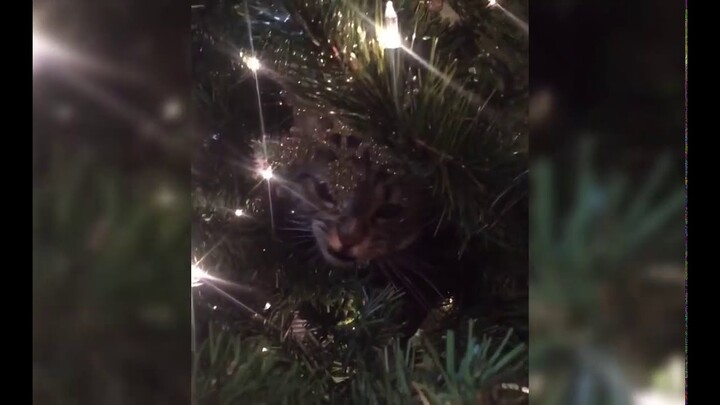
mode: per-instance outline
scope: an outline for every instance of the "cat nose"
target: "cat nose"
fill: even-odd
[[[340,223],[338,230],[338,236],[342,245],[347,246],[353,246],[359,243],[362,239],[364,235],[364,230],[362,225],[357,218],[348,218]]]

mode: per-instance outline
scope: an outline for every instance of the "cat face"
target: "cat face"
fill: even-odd
[[[420,207],[422,200],[417,186],[410,177],[399,174],[367,151],[359,140],[350,137],[345,139],[342,148],[319,147],[308,161],[293,168],[293,173],[289,177],[295,198],[296,213],[302,217],[323,257],[328,262],[337,266],[349,266],[366,263],[404,249],[414,242],[420,231]]]

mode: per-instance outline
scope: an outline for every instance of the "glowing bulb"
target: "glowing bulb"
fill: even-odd
[[[171,98],[164,103],[162,107],[163,112],[162,113],[164,119],[168,121],[173,121],[178,119],[182,115],[183,109],[182,104],[180,100],[176,98]]]
[[[240,217],[244,215],[244,211],[241,209],[236,209],[234,213],[236,215],[234,216]]]
[[[265,180],[271,180],[274,176],[274,174],[272,169],[269,165],[267,168],[261,169],[259,173],[261,177]]]
[[[41,55],[46,53],[51,47],[47,40],[37,33],[33,33],[33,58]]]
[[[384,20],[384,27],[378,28],[378,42],[386,49],[395,49],[401,47],[401,40],[398,23],[397,15],[393,5],[392,1],[387,1],[386,6]]]
[[[268,302],[267,302],[264,307],[265,310],[268,310],[271,306],[272,305]]]
[[[387,1],[386,6],[385,13],[385,17],[386,21],[389,19],[397,19],[397,15],[393,5],[392,1]]]
[[[43,36],[37,33],[33,33],[33,69],[34,71],[43,60],[47,60],[48,58],[58,54],[57,46],[55,46]]]
[[[497,5],[497,0],[488,0],[488,2],[489,6],[493,6]]]
[[[266,347],[262,347],[261,351],[263,352],[267,352],[268,350],[268,348]]]
[[[202,280],[208,277],[207,273],[196,265],[192,264],[194,265],[191,265],[191,286],[198,286],[202,284]]]
[[[260,62],[256,57],[252,56],[245,59],[246,66],[252,71],[255,72],[261,68],[261,66]]]

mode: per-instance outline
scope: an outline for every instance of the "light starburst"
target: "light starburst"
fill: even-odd
[[[268,167],[262,168],[258,171],[258,173],[263,179],[268,181],[274,178],[274,174],[273,170],[271,166],[266,166]]]
[[[202,280],[209,278],[209,275],[202,269],[197,265],[193,264],[191,267],[191,286],[194,287],[202,285]]]
[[[246,58],[245,61],[246,66],[253,72],[256,72],[262,67],[260,62],[258,58],[256,57],[252,56]]]
[[[396,49],[402,46],[401,36],[399,30],[397,14],[394,8],[392,1],[387,1],[384,18],[384,26],[380,27],[376,27],[379,42],[384,49]]]

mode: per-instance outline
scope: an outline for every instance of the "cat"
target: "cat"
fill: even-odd
[[[317,117],[301,119],[291,135],[275,143],[276,156],[283,155],[282,194],[289,199],[294,227],[310,234],[323,259],[328,263],[338,267],[365,266],[377,259],[384,258],[408,248],[420,235],[423,219],[423,189],[418,181],[385,149],[368,139],[320,122]]]

